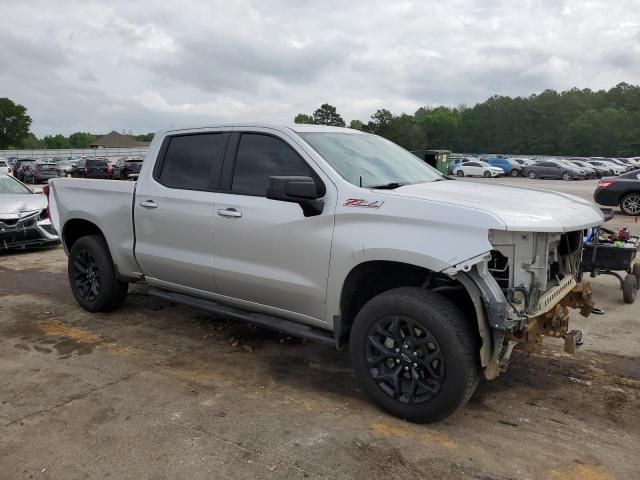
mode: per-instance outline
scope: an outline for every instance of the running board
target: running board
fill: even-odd
[[[259,313],[246,311],[238,309],[209,300],[169,291],[155,287],[148,287],[147,292],[149,295],[214,313],[229,318],[246,322],[293,336],[328,345],[335,346],[336,342],[334,336],[331,332],[315,328],[288,320]]]

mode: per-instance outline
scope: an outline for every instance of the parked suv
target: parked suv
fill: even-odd
[[[592,308],[588,283],[579,276],[584,229],[603,223],[602,212],[592,203],[570,195],[484,183],[454,181],[387,139],[357,130],[316,125],[268,125],[242,124],[161,132],[154,137],[137,182],[89,181],[59,178],[50,181],[51,216],[68,255],[69,286],[80,306],[93,313],[116,309],[126,298],[129,282],[145,282],[150,295],[337,347],[347,347],[361,388],[381,407],[399,417],[419,422],[440,420],[467,402],[481,378],[493,379],[506,367],[515,344],[535,348],[543,335],[564,339],[566,351],[574,351],[577,335],[568,329],[570,306],[587,316]]]
[[[138,177],[143,161],[143,157],[135,156],[137,157],[123,157],[117,160],[113,167],[112,174],[112,178],[124,180],[131,179],[135,179]]]
[[[53,178],[58,176],[56,168],[56,164],[51,162],[35,162],[30,169],[25,172],[25,183],[29,183],[36,184],[48,179]]]
[[[14,176],[19,180],[23,182],[25,181],[25,176],[27,171],[35,162],[35,160],[28,158],[26,159],[18,159],[14,166]]]
[[[83,158],[78,161],[71,173],[71,177],[82,178],[98,178],[105,179],[109,178],[108,163],[106,159],[99,159]]]

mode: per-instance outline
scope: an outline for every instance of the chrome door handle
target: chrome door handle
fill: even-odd
[[[146,200],[148,201],[143,201],[139,202],[139,205],[145,208],[153,209],[158,207],[157,203],[151,200]]]
[[[225,217],[238,218],[242,217],[242,212],[239,211],[233,208],[230,208],[226,209],[218,209],[217,211],[218,215]]]

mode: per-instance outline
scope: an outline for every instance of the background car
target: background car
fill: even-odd
[[[625,173],[626,169],[619,165],[605,160],[588,160],[587,163],[591,165],[600,167],[608,169],[608,175],[620,175]]]
[[[100,178],[105,179],[109,178],[108,167],[108,163],[106,159],[98,158],[84,158],[79,160],[72,172],[72,176],[78,178]]]
[[[57,177],[56,164],[50,161],[42,162],[36,161],[25,173],[25,183],[29,183],[36,184],[49,179]]]
[[[583,169],[588,172],[592,173],[592,178],[600,178],[608,174],[608,170],[604,167],[597,166],[588,164],[587,161],[570,159],[569,162]]]
[[[143,161],[143,157],[135,156],[133,157],[123,157],[117,160],[113,168],[112,174],[112,178],[124,180],[137,178],[139,174]]]
[[[567,181],[581,178],[581,176],[578,172],[564,164],[554,160],[542,160],[533,165],[525,167],[523,171],[524,175],[532,179],[540,178],[557,179],[561,179]]]
[[[47,197],[41,193],[35,193],[25,185],[12,176],[0,172],[0,250],[7,249],[21,249],[29,247],[37,247],[57,245],[59,242],[59,238],[52,226],[47,211]]]
[[[56,164],[56,168],[57,176],[63,177],[70,176],[73,169],[77,162],[77,160],[70,161],[68,160],[62,160]]]
[[[477,160],[464,162],[456,171],[456,175],[461,176],[483,176],[487,178],[501,176],[505,175],[503,168],[495,167],[485,162]]]
[[[496,157],[496,158],[489,159],[486,163],[492,166],[500,168],[504,171],[505,174],[513,177],[517,177],[522,175],[523,166],[517,162],[508,158],[500,158]]]
[[[592,169],[587,170],[587,169],[578,166],[566,159],[558,159],[557,162],[564,165],[568,168],[576,172],[580,177],[580,179],[595,178],[596,176]]]
[[[530,165],[536,164],[535,160],[527,158],[512,158],[514,157],[508,159],[517,163],[523,167]]]
[[[606,177],[600,180],[594,193],[594,201],[600,205],[609,206],[619,206],[623,213],[627,215],[640,215],[640,170],[636,170],[617,177]]]
[[[0,158],[0,172],[8,175],[12,175],[13,170],[6,159],[2,158]]]
[[[25,180],[25,173],[36,161],[30,158],[24,159],[18,159],[14,166],[14,175],[18,180],[23,181]]]

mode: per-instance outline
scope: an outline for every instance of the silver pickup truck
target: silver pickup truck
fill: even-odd
[[[435,421],[449,415],[471,397],[481,376],[492,380],[505,368],[515,344],[534,349],[544,336],[563,338],[568,352],[575,348],[576,334],[568,329],[569,306],[588,316],[592,307],[590,287],[579,278],[584,229],[602,223],[602,214],[594,205],[572,196],[533,189],[465,182],[448,178],[413,155],[381,137],[350,129],[305,125],[286,126],[240,124],[161,132],[155,136],[136,182],[58,178],[50,181],[50,216],[68,254],[69,284],[80,306],[92,312],[112,310],[124,302],[129,282],[146,282],[149,294],[339,347],[348,345],[355,372],[364,389],[377,404],[394,415],[416,422]]]

